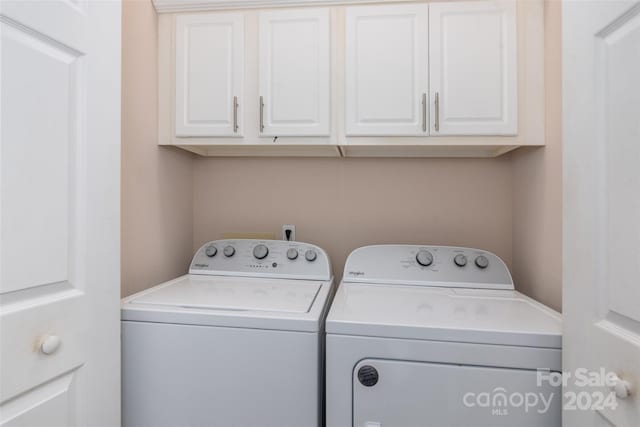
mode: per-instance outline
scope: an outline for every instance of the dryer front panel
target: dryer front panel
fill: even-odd
[[[560,426],[562,396],[560,387],[553,387],[543,380],[539,386],[537,370],[499,368],[478,366],[376,359],[363,359],[353,369],[353,427],[416,427],[439,426],[509,427]]]

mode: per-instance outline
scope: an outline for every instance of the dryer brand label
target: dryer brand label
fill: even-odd
[[[366,275],[365,274],[365,273],[361,271],[349,271],[348,274],[350,276],[357,277]]]
[[[207,264],[197,263],[193,265],[195,266],[194,267],[202,268],[206,268],[210,266]]]

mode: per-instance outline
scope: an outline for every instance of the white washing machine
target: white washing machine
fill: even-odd
[[[367,246],[356,250],[346,260],[343,281],[337,291],[326,321],[326,365],[327,427],[421,427],[426,426],[449,427],[555,427],[561,425],[561,390],[550,373],[561,371],[561,317],[557,312],[515,291],[511,276],[504,262],[494,254],[482,250],[454,247],[399,245]]]
[[[188,274],[126,298],[122,301],[123,426],[128,427],[306,427],[317,427],[322,423],[323,327],[332,292],[332,276],[329,258],[324,250],[311,244],[281,241],[220,240],[206,243],[195,254]]]

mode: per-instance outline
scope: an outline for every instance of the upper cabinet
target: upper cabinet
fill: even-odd
[[[345,124],[347,136],[366,135],[376,136],[385,135],[428,135],[427,112],[428,72],[428,4],[394,4],[382,6],[354,7],[347,8],[345,14],[346,29],[345,36]]]
[[[329,136],[330,132],[330,18],[329,9],[319,9],[281,10],[259,13],[259,82],[260,134],[267,136]]]
[[[432,106],[430,117],[432,135],[513,135],[517,133],[518,105],[516,7],[515,1],[493,2],[470,2],[431,3],[429,7],[429,77]]]
[[[162,9],[179,13],[159,13],[159,144],[178,146],[204,156],[416,156],[494,157],[524,145],[537,146],[545,144],[544,1],[495,0],[424,2],[393,2],[350,0],[338,2],[327,0],[326,7],[319,7],[323,0],[313,1],[314,7],[281,7],[290,5],[303,6],[308,3],[288,0],[276,4],[266,0],[243,10],[244,1],[220,3],[216,0],[197,0],[200,8],[215,7],[216,11],[192,13],[182,0],[162,0]]]
[[[244,18],[242,14],[208,14],[178,16],[176,20],[175,47],[175,133],[177,137],[204,136],[242,136],[242,125],[239,119],[239,104],[243,98],[244,48]]]

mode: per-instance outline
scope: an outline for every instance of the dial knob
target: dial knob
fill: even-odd
[[[484,269],[488,267],[489,263],[489,261],[487,257],[483,255],[481,255],[475,258],[475,262],[476,266],[482,269]]]
[[[288,259],[290,260],[294,260],[297,259],[298,255],[298,250],[293,248],[289,248],[286,254]]]
[[[227,245],[223,250],[224,255],[227,257],[232,257],[235,253],[235,249],[233,246]]]
[[[312,262],[316,260],[317,256],[316,250],[310,249],[305,252],[305,259],[310,262]]]
[[[433,256],[429,251],[425,250],[419,250],[416,256],[416,261],[422,266],[430,266],[433,262]]]
[[[211,246],[206,247],[205,252],[208,257],[214,257],[217,253],[217,249],[215,246],[211,245]]]
[[[454,262],[457,266],[462,267],[466,265],[467,263],[467,258],[466,256],[462,254],[455,255]]]
[[[256,259],[263,259],[268,255],[269,251],[267,247],[263,244],[259,244],[255,246],[253,250],[253,254]]]

